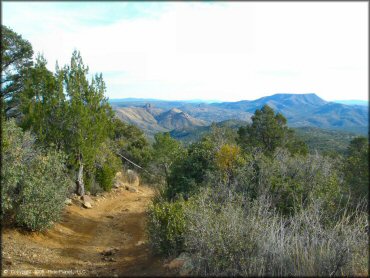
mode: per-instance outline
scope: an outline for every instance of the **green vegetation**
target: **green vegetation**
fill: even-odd
[[[61,152],[53,150],[45,150],[36,146],[34,137],[28,132],[23,132],[13,120],[5,122],[3,131],[4,137],[2,155],[3,162],[2,173],[2,217],[7,219],[7,221],[14,221],[19,225],[27,229],[34,230],[42,230],[49,227],[53,222],[58,220],[66,198],[68,189],[70,189],[73,184],[64,165],[65,155]]]
[[[2,216],[19,225],[32,230],[41,230],[50,226],[52,222],[57,220],[63,208],[67,193],[74,191],[83,197],[86,189],[95,193],[103,190],[110,191],[115,175],[122,167],[122,161],[118,154],[124,153],[140,162],[148,163],[151,153],[149,144],[140,130],[135,127],[117,121],[105,95],[105,85],[102,75],[96,74],[88,81],[88,67],[84,65],[79,51],[73,51],[70,64],[61,68],[57,65],[54,73],[47,69],[47,60],[38,54],[33,65],[32,60],[33,51],[31,44],[10,29],[2,26],[2,105],[1,116],[4,123],[2,130],[4,134],[2,158],[5,166],[2,173],[2,199],[3,205]],[[71,180],[75,180],[75,189],[71,188]]]
[[[21,36],[5,26],[1,25],[1,32],[2,36],[1,47],[1,70],[2,68],[1,81],[2,113],[4,113],[8,116],[13,116],[18,114],[16,107],[19,102],[19,93],[23,88],[25,74],[32,65],[32,59],[33,51],[30,43],[22,38]]]
[[[170,177],[148,211],[148,227],[152,246],[155,251],[164,254],[177,254],[184,252],[190,256],[193,265],[192,274],[204,276],[226,275],[261,276],[300,276],[304,275],[319,276],[353,275],[365,272],[367,268],[366,199],[365,189],[368,185],[368,168],[367,159],[368,143],[366,138],[355,139],[344,156],[324,156],[317,153],[308,153],[307,145],[298,139],[293,130],[287,128],[285,116],[274,112],[270,107],[266,106],[261,110],[257,110],[250,125],[240,128],[237,133],[233,128],[215,126],[197,142],[190,144],[186,149],[186,153],[172,163]],[[349,169],[355,165],[358,175],[351,175]]]
[[[201,127],[197,135],[199,139],[184,146],[168,133],[155,134],[153,144],[149,143],[141,130],[117,120],[105,96],[105,84],[101,74],[88,79],[88,67],[84,65],[79,51],[73,52],[70,64],[51,72],[46,67],[47,62],[40,54],[33,65],[31,45],[11,30],[2,27],[4,36],[2,52],[4,76],[2,80],[3,97],[1,114],[3,122],[2,179],[2,218],[25,229],[34,231],[46,229],[59,219],[67,196],[73,191],[83,196],[86,189],[94,193],[111,189],[116,172],[129,160],[145,173],[147,180],[156,185],[159,190],[148,210],[148,235],[153,251],[168,257],[184,253],[191,258],[193,275],[210,276],[222,275],[227,276],[335,276],[339,275],[352,276],[365,273],[368,259],[368,243],[367,204],[369,179],[368,138],[349,136],[341,139],[342,133],[319,131],[315,129],[298,129],[298,134],[288,126],[287,118],[267,105],[255,110],[251,123],[238,121]],[[333,106],[312,95],[303,98],[308,111],[326,110]],[[286,109],[289,115],[302,102],[302,98],[277,95],[273,105],[280,99],[290,99],[293,109]],[[171,121],[179,116],[187,127],[190,115],[172,109],[172,116],[165,121],[177,125]],[[162,113],[149,106],[144,109],[154,118]],[[247,107],[250,101],[218,105]],[[215,113],[221,113],[216,104]]]
[[[96,170],[95,179],[96,181],[104,191],[110,191],[112,187],[114,178],[116,174],[122,167],[122,163],[120,158],[116,156],[111,146],[114,146],[114,143],[110,140],[108,140],[102,144],[99,149],[97,154],[96,165]],[[87,189],[91,190],[91,185]],[[94,193],[96,192],[91,192]]]
[[[252,124],[245,127],[241,127],[238,131],[239,137],[239,142],[244,148],[253,147],[261,148],[265,154],[271,153],[278,147],[284,147],[289,149],[293,153],[298,153],[307,154],[307,146],[296,139],[293,135],[293,131],[288,128],[286,118],[280,113],[275,114],[273,109],[266,105],[264,105],[261,110],[257,109],[254,116],[252,116]]]
[[[350,141],[358,136],[357,134],[342,131],[332,130],[327,130],[318,128],[310,127],[300,127],[298,128],[294,128],[298,138],[299,138],[307,144],[311,153],[315,153],[316,151],[322,154],[327,155],[333,156],[344,155],[349,145]]]
[[[170,133],[158,133],[155,137],[155,141],[153,145],[153,155],[154,165],[158,166],[156,170],[157,173],[161,173],[160,175],[164,177],[167,184],[169,184],[169,180],[171,172],[170,170],[172,165],[175,160],[180,158],[184,155],[184,151],[181,146],[181,144],[174,139],[170,137]]]
[[[71,64],[61,69],[57,67],[55,75],[46,69],[46,60],[39,56],[34,67],[29,70],[23,89],[20,93],[20,103],[19,108],[21,112],[20,121],[23,128],[32,131],[37,137],[38,142],[46,147],[54,145],[59,149],[63,149],[68,155],[69,166],[74,168],[78,173],[76,182],[78,194],[83,195],[85,191],[83,176],[90,177],[94,175],[95,169],[94,165],[100,145],[111,135],[113,128],[113,113],[104,95],[105,85],[101,75],[95,75],[89,83],[87,79],[88,69],[84,65],[80,55],[76,50],[72,55]]]
[[[121,154],[125,156],[139,164],[144,167],[148,166],[148,164],[152,158],[151,147],[143,132],[135,126],[127,124],[116,118],[113,121],[114,133],[113,137],[114,141],[114,145],[117,153]]]
[[[358,136],[357,134],[343,131],[326,129],[311,127],[294,127],[296,128],[291,128],[294,132],[299,140],[307,144],[309,153],[315,153],[316,151],[321,154],[332,156],[344,155],[349,145],[350,141]],[[194,142],[198,141],[208,133],[210,132],[212,126],[207,126],[205,127],[197,127],[189,129],[175,130],[170,132],[171,136],[176,139],[181,141],[185,145],[189,145]],[[212,124],[221,127],[228,127],[234,130],[238,130],[240,127],[244,126],[248,123],[246,121],[229,120]]]
[[[155,203],[149,208],[148,236],[153,249],[160,254],[169,255],[178,255],[183,249],[184,240],[183,236],[186,224],[184,213],[184,209],[187,204],[182,200],[179,200],[175,202],[170,202],[162,201]]]
[[[344,168],[345,178],[351,190],[355,205],[361,198],[366,197],[364,198],[368,199],[369,193],[369,143],[367,138],[363,137],[357,137],[351,141],[349,146],[346,160],[344,162]]]
[[[208,133],[211,132],[212,128],[218,127],[221,128],[227,128],[235,130],[239,129],[241,126],[245,126],[247,123],[246,121],[234,120],[225,120],[227,121],[217,122],[218,123],[213,122],[210,126],[196,127],[189,129],[174,130],[170,132],[171,136],[176,139],[179,140],[185,144],[183,145],[188,145],[190,144],[198,141]]]

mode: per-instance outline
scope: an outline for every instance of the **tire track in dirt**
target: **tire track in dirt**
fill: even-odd
[[[146,239],[145,226],[146,216],[145,211],[154,193],[150,187],[141,186],[136,194],[122,188],[116,189],[109,193],[105,193],[103,197],[92,197],[94,204],[93,209],[84,209],[79,201],[74,200],[72,205],[66,207],[60,222],[55,224],[54,227],[45,232],[25,233],[13,228],[4,229],[2,235],[2,265],[3,275],[18,276],[110,276],[174,276],[163,265],[163,261],[151,253]],[[114,250],[108,255],[101,255],[106,250]]]

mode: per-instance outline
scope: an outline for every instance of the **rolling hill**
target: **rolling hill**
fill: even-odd
[[[273,108],[277,112],[282,113],[288,120],[288,124],[292,127],[298,127],[307,126],[346,131],[367,134],[368,130],[368,121],[369,119],[367,106],[349,105],[325,101],[315,94],[276,94],[274,95],[265,97],[252,101],[227,102],[211,104],[214,106],[239,111],[246,111],[252,113],[266,104]]]
[[[169,110],[160,114],[156,117],[156,119],[159,125],[170,130],[181,129],[189,128],[199,126],[206,126],[207,124],[208,123],[203,120],[197,119],[184,112],[179,109],[175,108],[173,108]]]
[[[252,116],[256,109],[259,109],[266,104],[272,107],[275,111],[283,114],[287,118],[289,127],[313,127],[331,130],[337,130],[356,133],[364,135],[368,135],[368,123],[369,119],[368,110],[368,106],[350,105],[325,101],[315,94],[276,94],[264,97],[254,100],[246,100],[234,102],[205,103],[190,101],[171,101],[144,99],[111,100],[111,104],[116,111],[118,117],[127,122],[137,125],[147,133],[152,135],[156,132],[171,131],[175,130],[178,133],[184,133],[197,127],[209,125],[213,122],[221,122],[229,120],[236,120],[250,122]]]
[[[311,153],[317,151],[320,153],[324,153],[328,154],[330,153],[345,154],[351,140],[358,136],[358,134],[348,132],[324,129],[313,127],[299,127],[293,129],[298,137],[307,144]],[[211,126],[207,126],[203,127],[199,127],[188,129],[170,131],[171,136],[176,139],[182,141],[186,145],[190,144],[199,140],[211,130]],[[239,127],[244,126],[249,123],[244,121],[232,120],[228,120],[215,124],[219,127],[230,127],[236,131]]]
[[[322,99],[315,94],[276,94],[274,95],[265,97],[252,101],[227,102],[211,104],[214,106],[233,110],[253,113],[257,109],[266,104],[273,108],[276,112],[280,112],[287,118],[289,127],[301,127],[305,126],[353,132],[364,134],[368,134],[368,107],[366,106],[339,104],[341,103],[328,102]]]
[[[159,132],[165,132],[170,131],[166,128],[160,126],[154,116],[146,108],[142,107],[125,107],[123,108],[119,108],[115,109],[116,115],[122,121],[136,126],[143,130],[146,134],[152,137]]]
[[[172,108],[166,111],[166,110],[161,109],[153,107],[151,104],[147,104],[142,107],[127,107],[115,108],[116,116],[121,120],[127,123],[135,125],[144,131],[149,137],[153,137],[155,133],[162,132],[168,132],[172,130],[192,129],[193,128],[202,126],[206,126],[209,124],[202,120],[194,118],[187,113],[176,108]]]

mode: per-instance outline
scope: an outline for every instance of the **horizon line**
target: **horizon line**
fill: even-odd
[[[350,102],[352,101],[369,102],[369,99],[344,99],[326,100],[321,97],[316,93],[276,93],[274,94],[262,96],[258,98],[252,99],[227,100],[215,99],[167,99],[148,97],[130,97],[112,98],[108,97],[109,100],[126,100],[130,99],[135,100],[141,100],[162,101],[166,101],[171,102],[169,101],[178,102],[190,102],[188,101],[197,102],[231,102],[248,101],[252,101],[260,99],[265,97],[269,97],[279,95],[315,95],[325,101],[332,102]]]

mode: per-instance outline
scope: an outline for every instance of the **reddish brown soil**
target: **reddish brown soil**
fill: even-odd
[[[7,276],[106,276],[112,277],[117,276],[174,276],[163,266],[165,262],[152,254],[149,248],[145,231],[146,208],[153,194],[151,187],[141,186],[138,193],[133,193],[120,188],[102,197],[92,197],[94,203],[92,209],[86,209],[82,207],[80,201],[74,200],[72,205],[66,207],[61,221],[45,232],[24,233],[14,228],[4,228],[2,236],[2,275]],[[115,247],[112,255],[102,255],[101,253]]]

